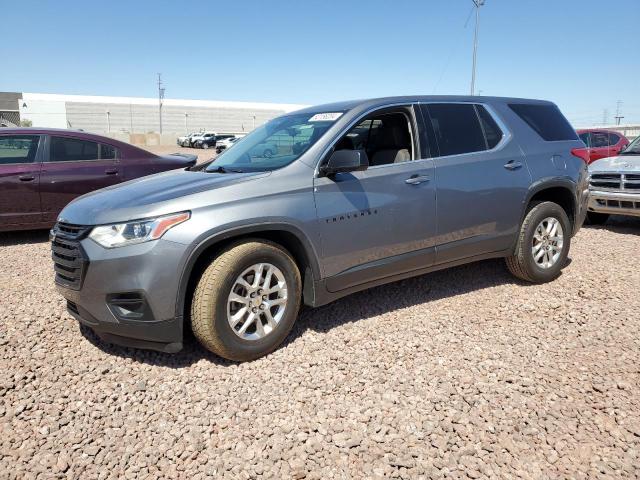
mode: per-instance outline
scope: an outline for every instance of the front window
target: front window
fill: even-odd
[[[317,141],[342,114],[342,112],[328,112],[326,113],[316,113],[294,114],[276,118],[257,128],[251,133],[235,142],[234,148],[226,150],[212,163],[205,169],[210,172],[220,170],[225,170],[247,172],[268,171],[284,167],[295,161]]]

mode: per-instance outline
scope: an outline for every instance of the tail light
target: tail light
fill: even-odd
[[[572,155],[581,159],[587,164],[591,163],[590,162],[589,150],[586,148],[575,148],[570,151]]]

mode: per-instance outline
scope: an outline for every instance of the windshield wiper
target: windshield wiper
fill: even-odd
[[[218,166],[218,167],[212,170],[208,170],[209,172],[222,173],[244,173],[244,171],[239,169],[228,168],[223,166]]]

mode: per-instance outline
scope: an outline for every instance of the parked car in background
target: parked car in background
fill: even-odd
[[[587,207],[588,176],[586,148],[558,108],[548,101],[468,96],[387,98],[336,103],[297,111],[269,121],[199,170],[169,172],[88,195],[67,205],[51,234],[58,289],[67,300],[68,312],[108,342],[172,352],[182,349],[184,330],[191,328],[202,345],[219,355],[234,360],[251,360],[275,350],[291,330],[301,305],[321,306],[358,290],[468,262],[503,256],[510,271],[519,278],[536,284],[556,279],[565,265],[572,238],[583,222]],[[279,148],[265,156],[265,148],[278,142]]]
[[[604,129],[581,129],[576,131],[580,138],[585,144],[589,151],[589,163],[593,162],[602,158],[611,157],[616,155],[630,143],[625,136],[618,132]]]
[[[640,216],[640,137],[638,137],[617,156],[601,159],[589,165],[590,177],[589,195],[590,199],[587,216],[587,221],[592,224],[604,224],[611,214]]]
[[[192,139],[192,147],[197,148],[202,148],[207,149],[215,145],[216,139],[216,133],[212,132],[207,132],[198,136],[197,136]]]
[[[175,154],[160,156],[126,143],[109,138],[78,131],[34,128],[13,128],[0,130],[0,231],[45,228],[51,227],[64,206],[76,197],[92,191],[146,175],[169,170],[193,166],[198,158],[194,155]]]
[[[182,147],[186,147],[191,146],[191,138],[200,134],[199,132],[195,132],[186,135],[180,136],[177,139],[177,145],[178,145]]]
[[[218,141],[230,138],[234,138],[234,135],[228,134],[214,134],[209,136],[205,135],[203,138],[196,141],[195,146],[197,148],[201,148],[205,149],[212,148],[216,147]]]
[[[270,158],[277,154],[278,150],[278,147],[276,143],[272,141],[262,142],[256,145],[252,148],[250,152],[252,156]]]
[[[195,147],[195,145],[197,141],[202,139],[206,135],[208,136],[215,135],[215,132],[199,132],[189,137],[189,147]]]
[[[216,153],[220,153],[224,150],[225,150],[229,148],[234,145],[233,144],[239,140],[239,137],[234,137],[230,138],[227,138],[216,142]]]

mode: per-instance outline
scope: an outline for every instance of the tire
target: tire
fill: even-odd
[[[603,225],[608,219],[610,215],[605,213],[591,212],[587,212],[586,220],[585,223],[589,225]]]
[[[295,262],[289,253],[275,243],[261,240],[246,240],[241,243],[233,244],[220,253],[204,271],[196,286],[191,306],[191,322],[194,335],[205,348],[216,354],[229,360],[240,361],[254,360],[271,352],[279,346],[289,333],[297,317],[301,299],[301,277]],[[245,339],[231,327],[229,316],[229,305],[236,305],[229,298],[232,291],[240,285],[238,281],[244,272],[259,264],[270,264],[279,273],[272,275],[277,282],[277,274],[286,282],[284,293],[286,297],[282,315],[273,328],[261,338]],[[257,336],[259,331],[255,320],[244,334]],[[267,312],[258,312],[258,321],[265,321],[262,332],[269,328],[269,324],[263,316]],[[280,312],[279,307],[272,307],[277,309],[276,314]],[[255,329],[254,333],[250,333],[251,327]],[[251,314],[247,306],[247,315]]]
[[[202,146],[203,149],[209,149],[209,145],[207,143],[203,143]]]
[[[570,248],[572,230],[570,221],[564,209],[556,203],[546,201],[533,203],[528,211],[522,224],[513,256],[506,258],[507,267],[514,276],[531,283],[544,283],[549,282],[557,278],[565,264]],[[562,246],[558,256],[552,265],[544,267],[534,257],[532,249],[541,242],[536,241],[534,245],[534,236],[539,226],[547,219],[555,219],[559,224],[562,230]],[[543,263],[545,259],[544,253],[542,257]]]
[[[271,158],[273,155],[273,153],[271,149],[268,149],[263,152],[263,157],[267,158]]]

